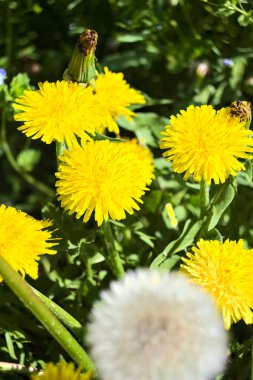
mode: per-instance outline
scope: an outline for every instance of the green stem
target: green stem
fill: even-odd
[[[37,290],[31,286],[31,288],[36,295],[45,303],[53,314],[68,328],[79,338],[83,338],[84,331],[82,325],[72,316],[53,301]]]
[[[120,278],[124,276],[124,268],[120,257],[115,245],[115,243],[113,235],[109,221],[104,221],[103,226],[104,235],[110,263],[113,271],[117,278]]]
[[[67,149],[67,147],[64,141],[62,142],[56,142],[56,151],[57,165],[59,165],[59,156],[63,155],[65,150]]]
[[[86,248],[87,243],[83,241],[82,240],[79,244],[79,254],[81,259],[85,266],[87,280],[94,286],[96,286],[96,283],[93,277],[92,263]]]
[[[91,282],[90,283],[94,284],[93,274],[91,261],[90,258],[87,258],[86,263],[86,270],[87,280]]]
[[[39,181],[29,174],[22,171],[22,170],[17,163],[10,149],[9,145],[7,141],[6,128],[6,105],[4,101],[2,112],[1,133],[1,144],[4,151],[9,162],[12,167],[25,181],[38,190],[46,195],[51,198],[55,198],[55,192],[50,188],[41,182]]]
[[[207,183],[203,180],[200,183],[200,205],[201,215],[201,219],[204,219],[205,216],[209,206],[210,201],[209,196],[209,187]]]
[[[5,282],[20,299],[24,304],[34,315],[55,339],[68,354],[77,365],[83,367],[87,370],[94,370],[94,364],[86,353],[76,340],[72,336],[69,332],[54,315],[40,298],[34,293],[30,287],[20,275],[14,271],[10,265],[0,256],[0,274],[3,278]]]

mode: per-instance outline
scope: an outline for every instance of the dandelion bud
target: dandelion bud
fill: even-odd
[[[206,62],[203,62],[199,63],[196,69],[196,74],[199,78],[203,78],[208,74],[209,70],[209,66]]]
[[[246,80],[245,82],[247,83],[245,84],[252,87],[253,85],[253,76],[249,76]]]
[[[98,36],[96,31],[90,29],[86,29],[80,36],[75,47],[73,54],[68,67],[65,71],[63,75],[63,79],[70,80],[83,83],[89,83],[93,79],[97,77],[97,73],[95,65],[95,55],[94,55],[96,48]]]

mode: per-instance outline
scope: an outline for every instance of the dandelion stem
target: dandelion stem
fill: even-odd
[[[59,156],[63,155],[65,150],[67,149],[67,147],[64,141],[62,142],[56,142],[56,151],[57,163],[59,166]]]
[[[68,328],[78,337],[82,337],[83,335],[83,328],[81,324],[72,316],[53,301],[37,290],[31,286],[31,288],[36,295],[45,303],[53,314]]]
[[[24,180],[38,190],[46,195],[51,198],[55,198],[55,192],[50,188],[41,182],[36,179],[28,173],[23,172],[16,161],[12,153],[7,140],[6,131],[6,103],[4,102],[2,110],[1,134],[1,144],[4,151],[9,162],[12,167],[19,175],[23,177]]]
[[[209,206],[210,201],[209,196],[209,187],[207,183],[203,180],[200,183],[200,205],[201,215],[201,219],[204,219],[205,216],[208,208]]]
[[[81,241],[79,244],[79,254],[81,259],[85,266],[87,279],[92,285],[96,286],[96,282],[94,281],[93,274],[91,258],[90,258],[86,248],[87,243],[85,241]]]
[[[35,316],[54,338],[63,348],[77,365],[83,367],[88,370],[94,370],[94,364],[84,350],[68,331],[54,315],[47,306],[34,292],[21,276],[13,270],[11,266],[0,256],[0,274],[3,278],[5,282],[24,304]]]
[[[105,241],[109,257],[109,260],[114,273],[117,277],[118,278],[120,278],[124,276],[124,268],[120,257],[115,245],[115,243],[111,227],[109,221],[104,221],[103,226]]]

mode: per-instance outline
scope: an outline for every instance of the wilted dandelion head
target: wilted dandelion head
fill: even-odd
[[[139,209],[138,203],[143,203],[141,197],[147,189],[147,184],[150,184],[153,177],[153,164],[150,152],[141,147],[139,149],[135,144],[120,142],[120,143],[105,140],[85,142],[80,146],[75,147],[70,151],[65,151],[64,156],[60,157],[61,163],[57,174],[58,180],[56,183],[58,193],[62,206],[68,210],[70,214],[76,213],[77,218],[83,217],[84,222],[88,221],[93,211],[95,211],[95,219],[99,225],[110,217],[114,220],[124,219],[127,211],[130,214]]]
[[[53,238],[52,240],[52,233],[45,229],[53,224],[51,221],[38,221],[21,211],[19,211],[12,207],[7,207],[4,205],[0,205],[0,254],[16,272],[20,272],[24,277],[26,273],[34,279],[38,278],[38,261],[41,254],[54,254],[57,252],[52,247],[57,244]],[[0,281],[2,281],[2,277],[0,275]]]
[[[94,87],[96,92],[95,96],[97,101],[100,105],[103,111],[103,121],[96,131],[103,133],[107,127],[111,132],[119,133],[119,129],[117,124],[114,119],[120,116],[124,116],[126,118],[131,121],[133,116],[136,116],[135,113],[127,108],[128,107],[133,104],[145,104],[145,99],[143,95],[138,91],[130,87],[130,86],[124,79],[123,73],[114,73],[105,68],[104,74],[100,74],[94,83]]]
[[[179,174],[185,172],[183,180],[187,180],[191,174],[196,182],[200,182],[202,179],[209,184],[213,180],[215,184],[222,183],[231,175],[234,176],[239,172],[245,169],[244,164],[237,159],[242,158],[246,159],[251,158],[253,140],[249,136],[252,132],[245,128],[245,123],[240,122],[240,118],[232,117],[229,111],[224,108],[216,112],[212,106],[205,105],[196,107],[191,105],[187,109],[176,116],[171,117],[171,124],[166,127],[166,131],[162,134],[165,136],[161,141],[161,149],[166,149],[164,156],[168,161],[172,161],[172,169]]]
[[[85,137],[85,130],[89,132],[94,133],[97,124],[101,124],[101,116],[100,109],[96,101],[91,87],[83,88],[76,83],[64,81],[58,81],[54,83],[47,82],[39,84],[39,90],[35,91],[30,90],[26,90],[22,96],[15,101],[14,108],[23,112],[15,114],[15,120],[24,122],[23,126],[17,128],[33,139],[41,138],[42,141],[49,144],[54,140],[60,142],[65,141],[69,147],[76,142],[76,136]]]
[[[187,258],[183,258],[184,263],[182,266],[183,271],[190,275],[194,282],[203,286],[211,295],[221,310],[226,328],[229,329],[232,323],[242,319],[248,324],[253,323],[253,264],[253,249],[244,249],[243,240],[239,240],[238,242],[226,240],[224,243],[217,241],[206,241],[202,239],[197,243],[197,247],[192,248],[192,253],[187,253]]]
[[[92,312],[92,319],[88,332],[88,341],[91,346],[91,353],[102,379],[133,380],[205,380],[209,379],[223,369],[226,349],[226,336],[222,321],[217,312],[209,296],[202,291],[198,286],[191,284],[181,274],[139,270],[135,272],[128,272],[122,281],[112,283],[110,290],[104,291],[101,296],[101,302],[95,305]]]
[[[89,380],[91,377],[91,373],[89,373],[81,374],[81,369],[75,369],[74,363],[66,363],[62,361],[63,362],[61,362],[57,364],[50,363],[46,364],[45,369],[43,373],[35,374],[31,375],[31,380]]]

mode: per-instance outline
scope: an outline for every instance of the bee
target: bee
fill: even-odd
[[[246,125],[249,126],[251,119],[251,106],[250,102],[244,101],[235,101],[230,104],[230,115],[233,117],[239,117],[241,122],[245,122]]]

